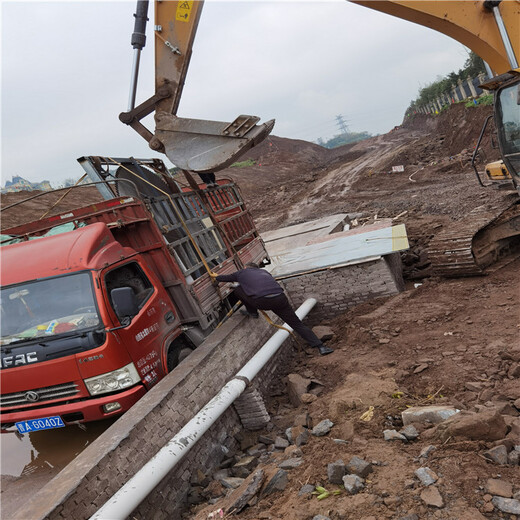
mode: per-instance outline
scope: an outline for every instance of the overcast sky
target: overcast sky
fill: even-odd
[[[429,29],[344,1],[246,1],[234,2],[207,0],[204,6],[178,116],[230,121],[240,114],[258,115],[262,120],[276,119],[273,135],[314,141],[319,138],[328,139],[339,133],[335,117],[342,114],[351,131],[384,133],[402,122],[404,112],[421,87],[463,66],[468,51],[459,43]],[[118,115],[127,108],[132,56],[130,41],[134,21],[135,1],[1,2],[2,57],[2,185],[13,175],[20,175],[31,181],[49,180],[56,185],[66,178],[79,178],[83,172],[75,158],[85,155],[157,157],[131,128],[119,122]],[[153,95],[153,41],[151,20],[141,65],[137,103]]]

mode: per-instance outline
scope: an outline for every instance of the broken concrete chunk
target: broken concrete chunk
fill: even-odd
[[[485,491],[491,495],[502,496],[500,497],[511,498],[513,495],[513,489],[512,484],[504,480],[498,479],[488,479],[485,486]]]
[[[364,488],[364,480],[356,475],[347,475],[343,477],[343,484],[348,494],[352,495],[356,494]]]
[[[287,377],[287,390],[289,398],[294,407],[298,407],[302,404],[301,395],[307,393],[308,390],[311,384],[311,380],[303,377],[298,374],[289,374]]]
[[[392,441],[397,440],[405,442],[407,442],[407,438],[403,435],[395,430],[384,430],[383,434],[384,436],[384,440],[387,441]]]
[[[312,328],[312,330],[317,337],[323,342],[323,341],[327,341],[333,338],[334,334],[334,332],[331,327],[325,326],[316,326]]]
[[[354,456],[349,462],[346,466],[347,473],[354,474],[359,476],[363,478],[366,478],[368,474],[372,472],[373,470],[372,464],[356,456]]]
[[[438,476],[430,468],[426,467],[421,467],[415,471],[415,474],[419,479],[424,486],[429,486],[433,484],[438,480]]]
[[[520,515],[520,501],[514,499],[495,496],[492,499],[492,503],[496,508],[505,513],[508,513],[516,515]]]
[[[442,497],[438,489],[434,486],[427,487],[421,492],[420,497],[426,505],[433,507],[441,508],[444,507],[444,502]]]
[[[437,424],[460,412],[458,409],[451,406],[442,406],[432,405],[434,406],[416,407],[411,407],[402,412],[403,425],[406,426],[412,423],[429,424]]]
[[[333,484],[337,484],[341,485],[343,482],[343,476],[345,476],[346,470],[344,462],[341,459],[327,465],[327,471],[328,481]]]
[[[508,462],[508,455],[507,448],[502,445],[493,448],[484,452],[483,456],[489,460],[501,465],[506,465]]]
[[[314,427],[312,431],[312,435],[317,436],[323,436],[328,434],[334,425],[334,423],[328,419],[325,419],[319,423]]]

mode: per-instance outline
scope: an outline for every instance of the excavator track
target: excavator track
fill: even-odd
[[[428,251],[434,274],[445,277],[455,277],[484,275],[487,267],[512,250],[518,247],[520,240],[520,203],[514,203],[505,210],[503,206],[490,206],[473,210],[463,222],[457,222],[434,237],[430,243]]]

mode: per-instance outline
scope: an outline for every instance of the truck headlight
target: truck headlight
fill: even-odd
[[[140,381],[139,375],[133,363],[130,363],[124,367],[101,375],[85,379],[84,382],[89,392],[93,396],[118,391],[132,386]]]

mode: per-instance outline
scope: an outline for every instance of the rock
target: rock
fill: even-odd
[[[419,479],[424,486],[430,486],[438,480],[438,476],[430,468],[426,467],[421,467],[415,471],[415,474]]]
[[[399,433],[400,433],[405,436],[408,440],[414,440],[418,438],[419,437],[419,433],[416,428],[412,425],[407,425],[406,427],[402,429]]]
[[[520,376],[520,363],[517,363],[512,365],[508,372],[508,376],[512,378],[519,378]]]
[[[346,466],[347,473],[354,474],[359,476],[363,478],[366,478],[368,474],[372,472],[373,470],[372,464],[356,456],[354,456],[348,463]]]
[[[341,459],[327,465],[327,471],[328,481],[332,484],[343,484],[343,477],[346,473],[346,468],[344,463]]]
[[[506,446],[500,445],[502,446],[497,446],[483,453],[483,456],[489,460],[501,465],[506,465],[508,462],[508,455]]]
[[[465,385],[465,389],[472,392],[479,392],[482,390],[483,384],[480,382],[466,382]]]
[[[507,432],[507,426],[502,416],[495,410],[490,410],[477,413],[473,412],[464,411],[457,414],[438,426],[436,432],[442,440],[451,437],[460,437],[472,440],[494,441],[504,438]]]
[[[286,431],[287,438],[294,444],[299,447],[299,446],[307,444],[309,437],[309,431],[306,427],[302,426],[297,426],[290,428]]]
[[[278,464],[278,467],[282,469],[293,469],[299,466],[303,463],[303,459],[301,458],[292,458],[284,461]]]
[[[352,440],[355,433],[355,429],[354,425],[352,421],[345,420],[335,425],[335,432],[337,436],[341,439],[348,441]]]
[[[310,484],[307,484],[303,486],[299,489],[298,496],[301,496],[311,494],[315,489],[315,487],[314,486]]]
[[[418,374],[429,368],[429,365],[427,364],[419,364],[421,365],[417,366],[413,372],[414,374]]]
[[[519,398],[515,400],[513,404],[516,409],[520,411],[520,398]]]
[[[297,427],[298,426],[302,426],[311,430],[313,426],[313,422],[311,416],[307,413],[297,415],[294,419],[293,426]]]
[[[289,374],[287,377],[287,390],[289,398],[293,406],[297,407],[302,404],[301,395],[307,393],[311,383],[310,379],[305,378],[297,374]]]
[[[313,517],[312,520],[332,520],[327,516],[323,516],[325,515],[318,514]]]
[[[238,488],[244,481],[245,480],[244,478],[232,477],[225,477],[227,478],[220,479],[220,481],[224,487],[234,489]]]
[[[192,505],[196,505],[200,504],[206,500],[205,496],[202,493],[202,489],[199,487],[192,487],[189,491],[187,501],[188,499],[188,504]]]
[[[494,392],[493,390],[489,388],[485,388],[479,395],[479,400],[483,402],[485,402],[490,400],[493,398]]]
[[[300,396],[301,401],[305,404],[309,404],[317,400],[318,399],[316,395],[308,393],[305,393]]]
[[[204,488],[208,486],[211,481],[211,479],[207,476],[199,469],[197,471],[193,473],[190,479],[190,484],[195,486],[199,486]]]
[[[432,405],[434,406],[416,407],[411,407],[401,413],[402,417],[403,425],[406,426],[412,423],[431,424],[437,424],[442,422],[460,412],[458,409],[450,406],[442,406]]]
[[[283,450],[289,446],[289,441],[281,437],[277,436],[275,439],[274,446],[275,449],[278,449]]]
[[[242,478],[246,478],[253,470],[256,466],[258,462],[258,458],[251,456],[245,457],[241,459],[231,468],[231,472],[233,476]]]
[[[387,441],[399,440],[405,442],[407,442],[407,438],[403,435],[395,430],[384,430],[383,434],[384,436],[384,440]]]
[[[334,334],[333,330],[330,327],[326,326],[316,326],[311,329],[314,333],[322,342],[327,341],[333,338]]]
[[[219,481],[224,478],[230,477],[232,474],[231,475],[231,470],[227,468],[226,468],[216,471],[213,475],[213,479]]]
[[[343,477],[343,484],[348,494],[352,495],[356,494],[364,488],[364,480],[356,475],[347,475]]]
[[[491,502],[489,502],[484,504],[482,509],[484,513],[489,513],[493,512],[495,508]]]
[[[513,489],[512,485],[508,482],[503,480],[497,479],[488,479],[485,486],[485,491],[491,495],[494,495],[507,498],[511,498],[513,495]]]
[[[421,451],[419,455],[420,458],[428,458],[429,454],[433,452],[436,448],[435,446],[431,445],[424,447]]]
[[[401,517],[397,520],[419,520],[419,516],[417,514],[413,513],[413,514],[406,515],[405,517]]]
[[[231,514],[237,514],[245,508],[251,500],[260,490],[265,478],[264,470],[260,469],[256,471],[247,484],[244,489],[237,493],[238,495],[234,500],[232,504],[227,508],[226,513]]]
[[[383,499],[383,503],[388,507],[390,508],[394,508],[398,506],[402,503],[402,501],[401,497],[397,496],[389,496],[391,497],[386,497]]]
[[[379,340],[379,344],[386,344],[390,343],[390,339],[386,338],[382,338],[380,339]]]
[[[263,444],[268,445],[274,444],[275,441],[271,438],[267,436],[259,435],[258,438],[258,442]]]
[[[508,455],[508,464],[513,466],[517,466],[520,465],[520,452],[515,450],[512,450]]]
[[[520,515],[520,501],[514,499],[495,496],[492,500],[492,504],[498,509],[503,512],[518,515]]]
[[[288,481],[288,472],[282,469],[279,469],[268,481],[263,491],[262,495],[269,495],[277,491],[282,491],[286,488]]]
[[[440,508],[444,507],[444,502],[442,497],[438,489],[434,486],[430,486],[421,491],[420,497],[426,505],[434,507]]]
[[[302,450],[298,447],[293,445],[289,445],[284,451],[284,455],[288,458],[294,458],[301,457],[304,455],[303,454]]]
[[[323,436],[328,434],[334,425],[334,423],[328,419],[325,419],[319,423],[314,427],[312,431],[312,435],[317,436]]]

